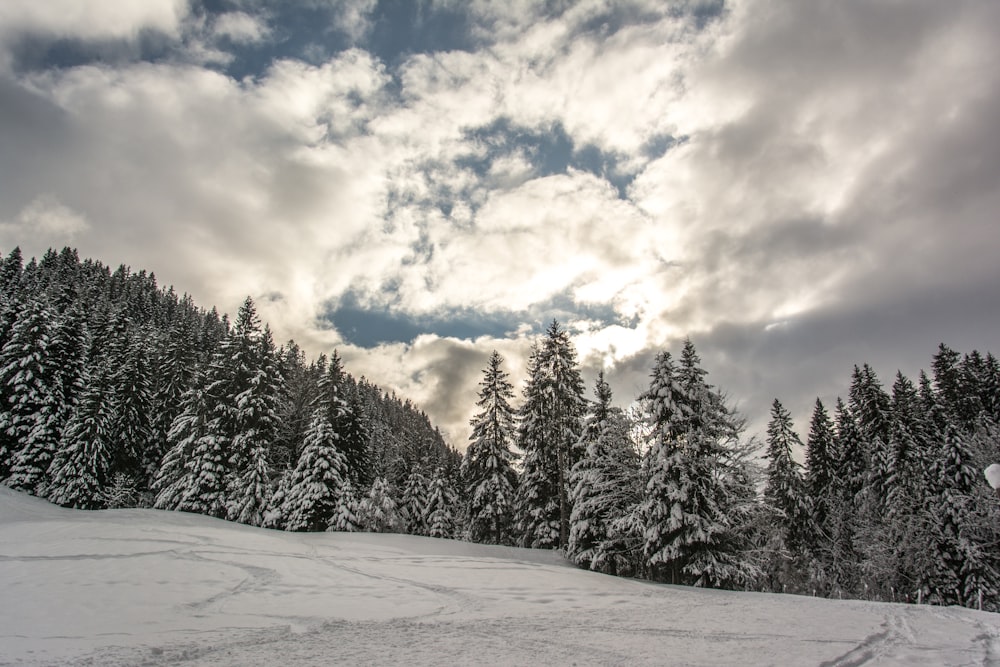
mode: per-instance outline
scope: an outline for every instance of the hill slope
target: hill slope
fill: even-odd
[[[202,665],[421,664],[720,664],[931,665],[1000,664],[1000,617],[967,610],[680,588],[603,576],[569,567],[554,553],[396,535],[352,534],[294,534],[256,529],[195,515],[147,510],[78,511],[64,509],[0,487],[0,660],[0,664]]]

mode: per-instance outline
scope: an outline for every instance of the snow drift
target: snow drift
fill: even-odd
[[[858,665],[868,661],[882,665],[941,665],[1000,664],[1000,616],[969,610],[682,588],[603,576],[570,567],[555,553],[398,535],[343,533],[303,534],[263,530],[190,514],[149,510],[76,511],[63,509],[0,487],[0,665],[80,664],[120,665],[513,664]]]

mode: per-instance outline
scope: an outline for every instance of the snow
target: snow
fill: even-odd
[[[985,476],[988,482],[993,489],[1000,489],[1000,464],[995,463],[988,466],[984,471]]]
[[[690,589],[617,578],[575,569],[554,553],[401,535],[354,533],[286,533],[249,527],[191,514],[153,510],[70,511],[0,487],[0,665],[98,664],[103,665],[201,665],[436,664],[823,665],[942,665],[997,664],[1000,659],[1000,616],[964,609],[816,599],[811,597]]]

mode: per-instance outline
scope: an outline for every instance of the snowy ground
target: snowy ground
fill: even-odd
[[[405,536],[358,534],[291,534],[250,528],[194,515],[143,510],[89,512],[66,510],[0,487],[0,665],[208,665],[447,664],[796,665],[1000,665],[1000,616],[966,610],[688,589],[614,578],[569,568],[556,554]]]

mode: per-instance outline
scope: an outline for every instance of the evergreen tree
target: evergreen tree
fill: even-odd
[[[227,515],[230,520],[249,525],[263,526],[266,511],[269,509],[272,492],[270,481],[270,467],[267,450],[262,442],[255,442],[250,449],[247,464],[236,479],[228,499]]]
[[[798,464],[792,456],[792,448],[802,446],[798,436],[794,431],[790,414],[776,398],[772,404],[771,417],[767,430],[767,481],[764,491],[764,497],[769,507],[776,512],[776,522],[781,528],[781,540],[783,547],[796,552],[803,544],[803,527],[808,518],[803,495],[803,482]]]
[[[456,501],[455,497],[442,468],[437,468],[430,482],[425,510],[425,522],[428,528],[428,536],[438,538],[449,538],[454,535],[455,527],[455,520],[453,511]]]
[[[568,552],[569,557],[581,566],[614,574],[635,570],[627,533],[623,534],[619,520],[628,515],[639,502],[639,457],[629,434],[629,426],[623,412],[611,406],[612,392],[601,371],[594,388],[596,401],[592,403],[584,425],[581,441],[584,447],[584,454],[574,467],[570,478],[573,485],[571,525]]]
[[[180,414],[184,395],[193,385],[198,365],[197,331],[198,325],[190,297],[185,297],[175,316],[171,321],[151,360],[153,375],[149,390],[152,413],[149,421],[150,439],[147,451],[144,456],[144,466],[151,478],[156,475],[156,470],[168,448],[168,434],[175,418]]]
[[[661,353],[653,370],[651,386],[642,398],[650,403],[649,411],[653,419],[653,440],[645,461],[646,483],[641,513],[645,521],[645,556],[655,575],[675,583],[689,583],[700,586],[725,586],[745,581],[755,572],[743,561],[734,522],[743,508],[729,499],[737,487],[735,458],[725,451],[727,441],[735,435],[734,422],[722,405],[722,399],[705,384],[697,355],[691,349],[678,372],[674,370],[669,355]]]
[[[972,465],[968,436],[953,424],[948,424],[943,435],[939,458],[934,467],[940,490],[933,507],[935,521],[934,548],[935,561],[930,586],[932,601],[947,604],[975,606],[980,591],[996,594],[998,577],[982,550],[970,537],[969,517],[977,475]]]
[[[286,529],[296,531],[323,531],[335,522],[339,496],[347,477],[346,462],[343,455],[337,448],[337,438],[329,421],[326,411],[322,408],[317,408],[306,438],[306,445],[290,478],[282,509]]]
[[[521,546],[533,548],[557,548],[559,543],[560,517],[558,482],[558,461],[555,450],[547,439],[546,428],[547,410],[544,396],[545,370],[540,361],[538,348],[533,346],[528,363],[528,378],[524,391],[524,400],[518,414],[517,445],[523,453],[523,469],[516,491],[516,533]]]
[[[279,356],[279,367],[285,389],[284,399],[281,403],[280,415],[275,441],[270,449],[271,461],[275,468],[282,470],[294,468],[304,445],[305,435],[309,427],[313,413],[319,401],[319,382],[326,370],[327,358],[323,355],[307,365],[304,352],[294,341],[289,341],[281,350]]]
[[[886,508],[885,503],[888,493],[888,481],[892,473],[893,457],[890,444],[891,421],[890,416],[890,399],[883,389],[873,369],[867,364],[860,368],[855,365],[850,392],[849,410],[857,429],[858,442],[865,462],[865,478],[860,486],[864,493],[858,499],[859,509],[863,514],[863,519],[876,529],[882,522]]]
[[[471,442],[462,464],[462,477],[469,506],[469,534],[472,541],[499,544],[509,543],[513,513],[516,476],[512,467],[514,456],[511,445],[514,435],[514,414],[509,402],[513,397],[513,389],[507,374],[501,367],[503,359],[498,352],[493,351],[481,382],[477,406],[482,410],[470,421],[473,428]]]
[[[400,523],[397,505],[391,494],[387,481],[380,477],[375,480],[367,495],[359,504],[357,514],[359,525],[365,530],[369,532],[388,533],[397,531]]]
[[[53,502],[64,506],[85,509],[97,509],[103,506],[102,494],[109,481],[112,467],[112,449],[107,400],[110,389],[105,373],[86,378],[86,387],[80,401],[70,417],[49,470],[51,480],[49,498]]]
[[[362,408],[355,388],[351,384],[344,371],[341,359],[335,351],[330,360],[327,372],[320,381],[320,391],[325,401],[331,423],[339,439],[339,446],[345,457],[350,478],[357,484],[368,484],[371,480],[371,466],[369,458],[368,445],[369,440]]]
[[[420,468],[414,468],[408,476],[404,487],[399,508],[401,518],[407,533],[417,535],[428,535],[428,529],[425,519],[429,486],[429,482]]]
[[[0,294],[5,295],[10,295],[15,293],[20,283],[23,269],[23,261],[22,252],[19,246],[16,246],[0,264]]]
[[[335,511],[335,518],[329,529],[344,532],[355,532],[365,530],[359,517],[360,505],[352,483],[348,477],[344,482]]]
[[[194,482],[193,467],[195,451],[201,447],[202,441],[210,436],[208,428],[208,407],[204,390],[197,383],[183,395],[181,411],[174,421],[168,434],[168,448],[154,478],[152,489],[155,494],[154,508],[172,510],[180,509]]]
[[[553,321],[548,330],[539,355],[539,365],[543,373],[542,395],[546,418],[543,423],[543,431],[549,445],[555,449],[558,475],[557,483],[559,514],[559,547],[565,549],[569,539],[569,522],[572,509],[569,499],[570,485],[569,479],[572,468],[582,453],[577,446],[585,404],[583,383],[577,363],[576,352],[567,332],[561,329],[557,321]]]
[[[810,535],[807,539],[810,551],[816,558],[831,535],[831,507],[835,493],[835,487],[838,463],[833,423],[823,403],[817,398],[812,415],[806,446],[806,468],[805,483],[810,519],[806,527],[810,530]]]
[[[0,445],[0,455],[9,468],[9,474],[5,482],[8,486],[40,495],[46,494],[47,472],[58,442],[61,388],[58,383],[58,370],[50,353],[50,325],[52,314],[39,299],[25,305],[12,329],[10,338],[0,352],[0,384],[4,387],[7,400],[7,406],[0,406],[0,433],[3,439]]]
[[[867,466],[860,434],[855,420],[842,400],[838,398],[836,409],[836,448],[838,455],[837,465],[830,505],[830,552],[828,558],[833,585],[839,590],[850,594],[860,586],[859,556],[856,549],[856,541],[859,524],[859,511],[862,493],[865,487]]]
[[[228,471],[226,450],[228,445],[212,428],[209,422],[204,434],[195,441],[190,460],[185,464],[186,472],[184,493],[175,509],[202,514],[219,518],[227,517],[226,492]]]
[[[109,378],[111,390],[109,397],[109,408],[113,463],[113,472],[120,472],[130,477],[146,479],[148,474],[147,470],[155,465],[156,461],[147,459],[149,453],[154,452],[150,422],[151,404],[150,372],[145,341],[141,332],[131,331],[123,320],[121,339],[109,352],[108,362],[112,368]]]

